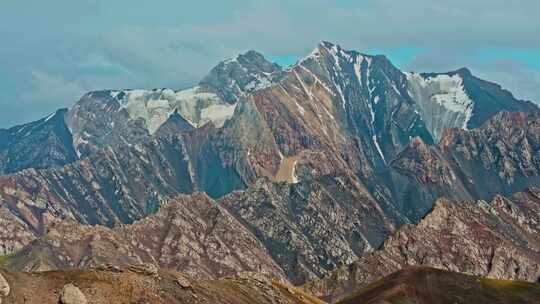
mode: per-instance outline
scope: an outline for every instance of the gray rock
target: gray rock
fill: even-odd
[[[60,302],[63,304],[87,304],[88,302],[85,296],[80,290],[78,287],[72,284],[68,284],[63,287],[63,289],[61,293]]]
[[[10,288],[9,284],[2,274],[0,274],[0,297],[4,297],[8,296],[10,292]]]
[[[182,288],[184,289],[189,288],[192,286],[190,281],[187,278],[180,274],[179,273],[176,277],[175,282],[177,284]]]
[[[136,273],[152,276],[157,275],[159,270],[157,266],[153,264],[147,263],[143,263],[145,264],[135,265],[130,265],[129,270]]]

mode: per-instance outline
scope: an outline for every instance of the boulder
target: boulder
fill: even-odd
[[[177,273],[175,281],[181,288],[186,289],[191,287],[191,282],[186,278],[182,275]]]
[[[68,284],[63,287],[63,289],[61,293],[60,302],[63,304],[87,304],[88,302],[85,296],[78,287],[72,284]]]
[[[2,274],[0,272],[0,297],[4,297],[8,296],[10,292],[10,288],[9,284]]]

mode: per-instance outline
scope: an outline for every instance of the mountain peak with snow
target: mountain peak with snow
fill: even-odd
[[[263,55],[255,51],[251,50],[239,55],[235,59],[223,61],[211,70],[207,76],[202,79],[199,85],[203,90],[214,93],[228,103],[231,104],[235,103],[248,94],[260,89],[267,87],[281,78],[283,71],[280,66],[267,60]]]

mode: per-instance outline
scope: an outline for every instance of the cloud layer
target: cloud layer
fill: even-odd
[[[260,0],[198,1],[179,1],[165,0],[140,3],[126,0],[110,1],[99,0],[77,1],[58,0],[53,2],[7,0],[0,3],[0,37],[4,37],[0,51],[0,128],[42,117],[59,107],[72,105],[84,91],[105,88],[143,88],[162,87],[183,88],[194,84],[217,62],[249,49],[257,49],[272,58],[296,58],[308,53],[321,40],[335,41],[347,48],[368,52],[384,52],[403,69],[423,71],[445,71],[468,65],[477,75],[500,83],[521,98],[540,101],[540,22],[537,13],[540,9],[540,2],[533,0],[480,0],[472,1],[412,0],[408,1],[376,0],[357,1],[349,0],[290,0],[264,1]]]

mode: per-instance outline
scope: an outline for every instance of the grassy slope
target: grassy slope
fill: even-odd
[[[371,284],[338,303],[342,304],[387,303],[406,304],[411,303],[428,304],[488,303],[492,304],[503,303],[540,303],[540,284],[516,281],[499,280],[483,278],[428,268],[415,267],[397,272]]]

